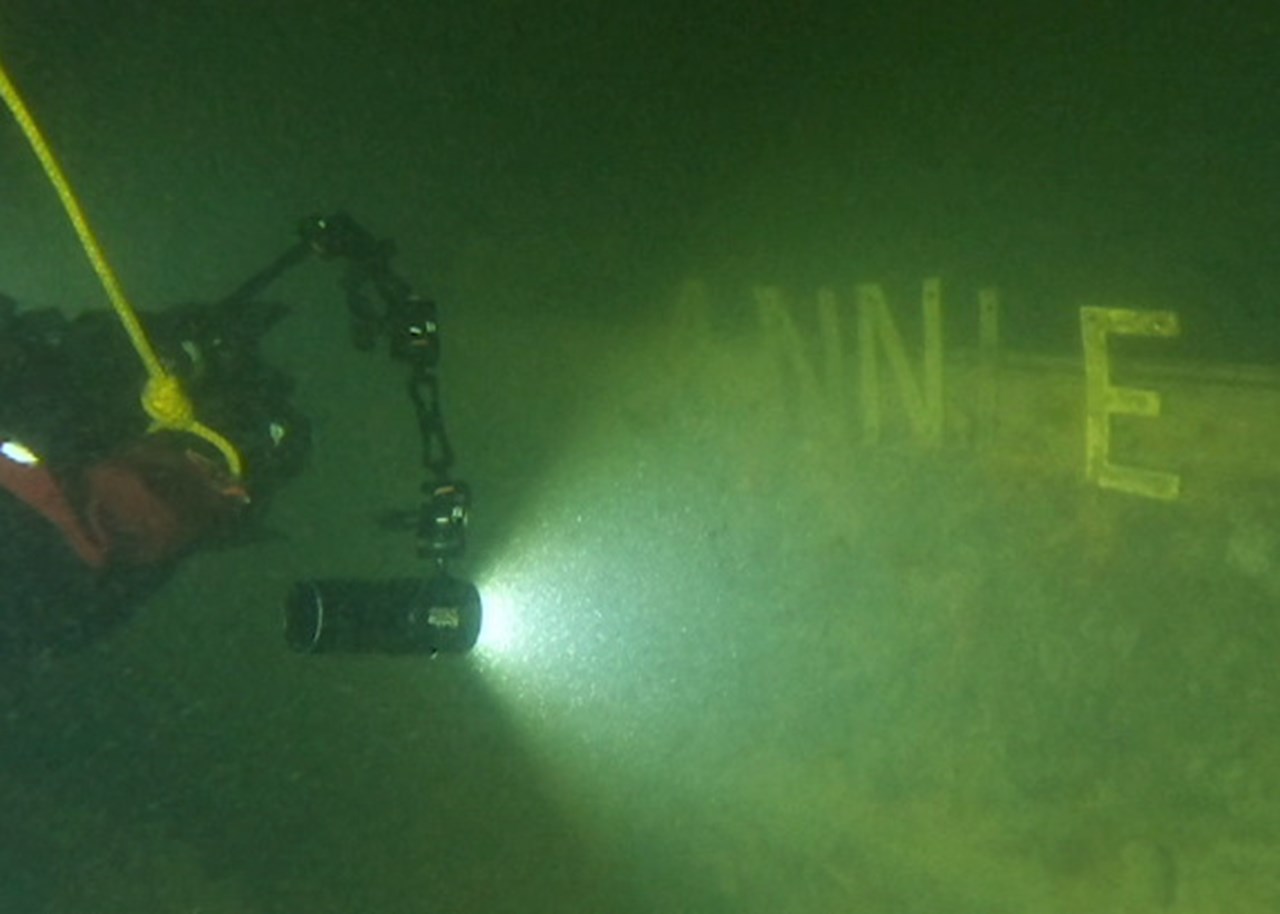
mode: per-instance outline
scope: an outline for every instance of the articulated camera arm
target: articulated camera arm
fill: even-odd
[[[300,241],[218,303],[218,310],[229,319],[244,318],[261,293],[281,275],[313,255],[345,261],[347,269],[341,283],[346,296],[352,343],[361,350],[370,350],[385,336],[391,358],[409,365],[407,392],[414,409],[422,441],[423,464],[429,475],[423,486],[425,501],[411,522],[397,514],[398,526],[415,526],[421,554],[443,568],[448,560],[461,556],[465,547],[464,529],[470,502],[468,485],[452,478],[453,451],[446,433],[435,371],[441,353],[435,303],[418,295],[390,266],[395,244],[375,238],[344,212],[330,216],[305,218],[299,226]]]
[[[436,368],[441,353],[435,303],[418,295],[389,265],[396,248],[390,241],[375,239],[344,212],[329,216],[304,219],[298,232],[307,248],[326,259],[342,258],[348,267],[342,282],[350,315],[352,343],[359,349],[371,349],[380,337],[386,337],[391,357],[410,366],[407,391],[415,411],[423,448],[423,464],[430,476],[422,488],[426,498],[416,521],[420,552],[443,568],[446,561],[461,555],[465,548],[464,529],[471,496],[467,485],[450,477],[454,454],[444,426]]]

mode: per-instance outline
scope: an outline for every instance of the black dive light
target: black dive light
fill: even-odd
[[[382,580],[338,579],[305,580],[295,583],[285,603],[285,638],[291,649],[308,654],[356,653],[407,654],[463,653],[478,642],[482,618],[481,598],[475,586],[448,573],[447,563],[462,556],[471,495],[465,483],[451,479],[452,451],[445,431],[435,370],[440,353],[434,303],[415,294],[408,284],[391,270],[389,262],[395,246],[373,238],[345,214],[305,220],[300,228],[301,245],[325,259],[344,259],[349,270],[342,284],[346,292],[354,345],[368,350],[381,335],[389,339],[389,356],[410,366],[407,391],[415,411],[423,446],[423,464],[430,480],[423,486],[424,500],[417,512],[395,512],[394,526],[416,529],[419,555],[433,566],[425,577]]]
[[[413,654],[460,653],[470,650],[478,639],[483,614],[478,590],[471,584],[443,573],[433,577],[394,579],[381,581],[332,579],[295,582],[285,607],[285,633],[288,646],[301,653],[352,653]]]

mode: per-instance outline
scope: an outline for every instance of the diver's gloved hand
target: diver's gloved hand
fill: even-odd
[[[230,525],[249,501],[246,491],[234,480],[230,479],[217,461],[193,452],[180,436],[154,434],[132,444],[116,454],[89,467],[83,475],[87,493],[84,510],[89,527],[103,547],[109,564],[140,565],[160,563],[178,556],[206,537]]]

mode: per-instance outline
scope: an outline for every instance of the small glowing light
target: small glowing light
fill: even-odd
[[[40,457],[20,442],[11,441],[0,441],[0,455],[16,463],[28,466],[34,466],[40,464]]]

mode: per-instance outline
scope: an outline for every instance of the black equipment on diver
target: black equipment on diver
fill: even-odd
[[[246,300],[284,271],[311,254],[346,261],[347,271],[341,283],[346,295],[352,343],[359,349],[372,349],[380,338],[387,339],[389,356],[409,366],[407,389],[421,434],[426,480],[422,487],[424,500],[413,516],[398,515],[397,526],[411,526],[416,531],[419,555],[431,563],[431,571],[425,577],[381,580],[322,579],[295,582],[285,604],[285,638],[292,649],[304,653],[347,653],[430,654],[469,651],[479,636],[482,613],[480,596],[474,585],[449,574],[447,565],[465,552],[465,529],[470,506],[470,487],[451,476],[453,453],[445,430],[435,369],[441,355],[435,303],[418,295],[390,266],[395,245],[373,237],[345,213],[307,219],[299,226],[301,241],[234,293],[227,301]]]

